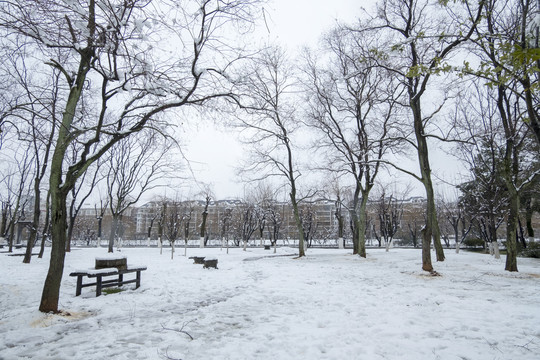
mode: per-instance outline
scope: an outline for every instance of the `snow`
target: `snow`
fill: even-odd
[[[514,359],[540,359],[540,261],[536,259],[519,259],[520,273],[504,272],[504,259],[498,260],[484,254],[446,251],[447,261],[433,264],[440,276],[434,278],[421,270],[421,251],[410,249],[368,249],[367,260],[351,255],[349,250],[327,249],[308,249],[306,258],[294,259],[295,248],[279,248],[276,255],[258,248],[220,250],[219,248],[188,249],[200,256],[219,258],[219,270],[205,269],[182,255],[171,260],[167,248],[160,257],[158,248],[128,248],[121,250],[129,262],[146,265],[149,270],[142,272],[142,287],[125,286],[125,291],[95,298],[95,287],[84,288],[81,296],[75,297],[76,278],[66,276],[77,268],[92,267],[96,257],[107,255],[104,248],[76,248],[67,254],[59,306],[70,315],[42,314],[37,310],[49,260],[33,258],[31,265],[23,264],[21,257],[1,254],[0,311],[0,359],[104,359],[179,359],[469,359],[473,360]]]
[[[107,254],[97,256],[96,255],[95,260],[99,261],[114,260],[122,260],[127,258],[128,257],[124,254],[112,253],[105,253]]]

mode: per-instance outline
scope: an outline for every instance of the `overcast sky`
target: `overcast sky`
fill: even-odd
[[[316,46],[318,40],[323,33],[331,28],[337,20],[351,22],[361,14],[361,5],[368,10],[375,4],[374,0],[362,1],[350,0],[275,0],[264,7],[267,13],[267,24],[269,31],[264,28],[261,36],[266,36],[269,42],[277,42],[283,44],[291,54],[297,52],[305,45]],[[217,199],[234,198],[244,196],[244,185],[236,175],[235,170],[243,156],[243,147],[237,142],[235,133],[201,126],[197,129],[193,129],[186,133],[184,152],[186,156],[191,162],[191,166],[198,180],[205,183],[210,183]],[[454,181],[456,177],[456,165],[445,166],[454,161],[437,149],[438,145],[431,148],[431,156],[435,177],[433,181],[441,183],[436,178],[437,176]],[[386,183],[393,181],[403,184],[411,184],[415,190],[409,195],[423,195],[423,190],[416,182],[409,177],[393,173],[391,174],[382,174],[381,178]],[[415,155],[411,154],[409,164],[410,170],[417,171]],[[190,188],[188,196],[196,195],[198,189]],[[404,160],[402,164],[408,162]],[[442,169],[441,164],[445,165]]]
[[[337,19],[341,21],[351,21],[359,14],[361,4],[365,5],[371,1],[345,0],[273,0],[265,6],[267,28],[259,29],[262,35],[267,37],[269,42],[277,42],[284,45],[291,53],[299,51],[304,45],[315,46],[319,38],[326,30],[330,29]],[[191,130],[186,137],[184,152],[191,162],[191,166],[199,180],[206,183],[211,183],[218,199],[243,196],[244,186],[235,175],[235,169],[243,155],[242,146],[237,142],[233,133],[200,126],[198,130]]]

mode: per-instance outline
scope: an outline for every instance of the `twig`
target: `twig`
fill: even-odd
[[[527,344],[521,345],[514,345],[514,346],[523,348],[531,352],[533,351],[530,348],[529,350],[529,346],[532,342],[533,344],[534,338],[533,338],[526,343]]]
[[[181,328],[182,329],[178,329],[168,328],[161,324],[163,330],[172,331],[179,333],[182,333],[186,335],[191,339],[189,340],[194,340],[194,338],[186,331],[184,329],[186,325],[194,321],[195,320],[192,320],[188,322],[184,322]]]
[[[459,281],[459,282],[470,283],[481,283],[483,284],[492,286],[493,285],[485,281],[481,280],[480,281],[480,276],[481,277],[488,274],[489,273],[483,273],[477,276],[474,276],[472,279],[468,280]]]
[[[180,358],[176,358],[170,357],[168,351],[168,347],[165,351],[165,353],[163,353],[158,350],[158,355],[167,359],[168,360],[183,360]]]
[[[502,355],[504,353],[496,346],[496,342],[492,343],[490,343],[484,336],[484,339],[492,349],[499,351]]]

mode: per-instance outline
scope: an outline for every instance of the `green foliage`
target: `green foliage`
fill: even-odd
[[[538,64],[540,60],[540,48],[524,48],[520,45],[514,42],[504,41],[500,41],[493,44],[496,49],[495,53],[499,55],[497,59],[496,65],[490,60],[482,62],[478,68],[472,68],[469,62],[465,61],[461,69],[458,73],[462,76],[466,74],[486,79],[487,85],[491,88],[501,85],[506,85],[518,79],[522,78],[526,75],[533,76],[537,75],[540,71]],[[532,82],[530,90],[534,92],[540,90],[540,84],[537,82]]]
[[[105,288],[101,290],[104,295],[114,294],[119,293],[124,291],[124,289],[120,288]]]
[[[484,247],[485,244],[483,240],[479,238],[467,238],[469,239],[465,239],[462,243],[463,246],[468,247]]]
[[[521,256],[531,258],[540,258],[540,242],[528,242],[527,244],[527,248],[523,249],[523,247],[519,252]]]
[[[420,76],[429,74],[434,75],[439,75],[443,73],[448,73],[454,71],[454,67],[453,67],[447,63],[443,62],[441,58],[435,58],[433,64],[431,67],[421,64],[415,66],[411,66],[408,70],[406,74],[407,77],[412,78],[418,77]]]

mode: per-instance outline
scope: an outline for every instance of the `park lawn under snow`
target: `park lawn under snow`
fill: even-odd
[[[421,270],[421,251],[412,249],[368,250],[367,260],[351,255],[349,250],[325,249],[309,249],[305,258],[293,259],[294,248],[279,248],[277,256],[260,248],[231,249],[229,254],[219,248],[188,249],[188,256],[198,255],[219,258],[218,270],[204,269],[182,255],[182,248],[171,261],[169,248],[161,256],[157,248],[125,248],[120,254],[127,256],[128,264],[149,266],[142,274],[142,286],[135,291],[131,283],[120,293],[95,297],[95,287],[84,288],[82,296],[75,297],[75,278],[67,276],[74,270],[93,267],[95,258],[106,255],[106,249],[75,249],[67,255],[59,305],[69,316],[42,314],[37,310],[48,265],[48,255],[43,259],[33,258],[30,265],[22,264],[22,257],[0,254],[0,359],[166,359],[306,359],[479,359],[540,359],[540,261],[535,259],[518,259],[519,273],[504,272],[504,259],[498,260],[484,254],[446,251],[447,261],[433,264],[441,276],[433,277]]]

